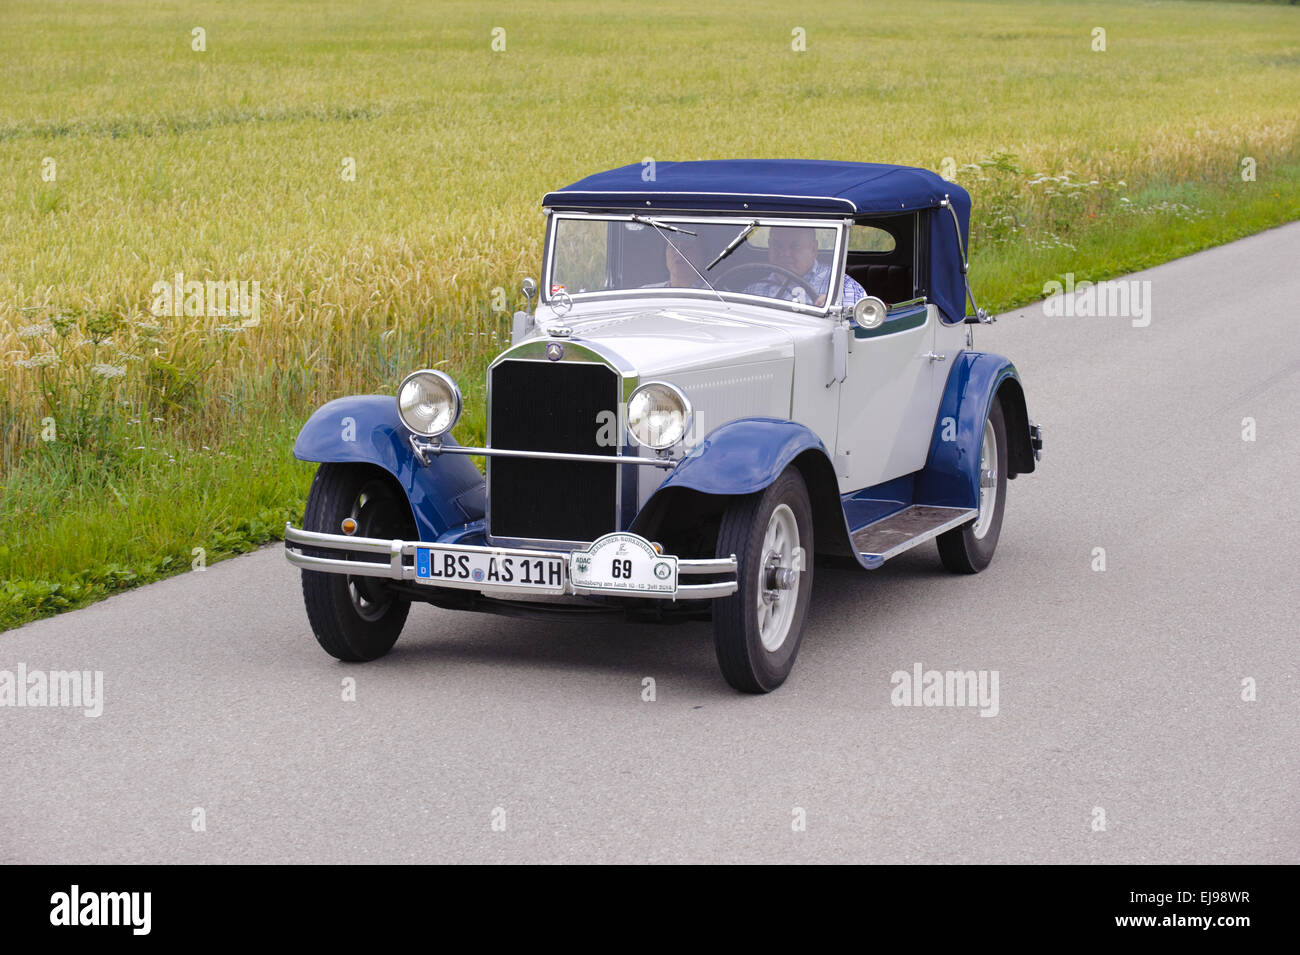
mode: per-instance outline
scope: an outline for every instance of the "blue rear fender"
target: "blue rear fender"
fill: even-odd
[[[916,477],[915,502],[928,505],[969,508],[977,507],[979,495],[979,469],[984,423],[994,400],[1001,402],[1008,437],[1007,466],[1009,478],[1035,470],[1035,462],[1023,389],[1014,365],[1005,356],[964,350],[958,356],[950,372],[938,411],[929,454],[925,467]]]
[[[339,398],[320,407],[303,426],[292,451],[299,460],[322,463],[365,463],[378,466],[394,477],[407,496],[421,541],[435,541],[449,529],[479,520],[484,516],[485,484],[482,476],[467,455],[443,455],[432,459],[427,466],[418,460],[409,442],[409,433],[398,417],[395,399],[390,396],[368,395]],[[455,445],[449,435],[443,443]]]
[[[790,465],[798,468],[807,484],[813,512],[815,548],[818,552],[852,554],[831,457],[816,434],[798,422],[773,418],[750,418],[732,421],[715,429],[683,459],[645,504],[630,528],[654,538],[674,520],[697,520],[724,507],[728,498],[756,493],[766,489]]]

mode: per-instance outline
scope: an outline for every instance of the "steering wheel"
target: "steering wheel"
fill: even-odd
[[[775,273],[787,277],[776,291],[775,296],[779,298],[782,292],[793,284],[801,286],[807,294],[807,302],[801,304],[814,305],[819,296],[815,289],[799,275],[781,267],[764,262],[751,262],[734,265],[718,277],[718,284],[723,284],[727,282],[733,274],[745,271],[762,271],[764,275]],[[740,291],[726,285],[729,291]]]

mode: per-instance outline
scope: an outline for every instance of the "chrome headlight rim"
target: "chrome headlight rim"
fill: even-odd
[[[455,381],[446,373],[435,369],[420,369],[405,376],[399,385],[395,397],[399,419],[407,430],[420,437],[437,438],[447,434],[453,429],[462,413],[463,405],[461,393]],[[408,384],[421,377],[431,377],[442,383],[448,391],[451,403],[449,422],[446,427],[436,431],[414,427],[403,411],[402,396]]]
[[[865,329],[875,329],[882,325],[887,316],[888,306],[882,299],[871,295],[866,295],[859,299],[852,308],[852,318],[856,324]]]
[[[682,389],[669,381],[653,380],[642,383],[632,391],[627,400],[627,431],[630,441],[633,445],[661,452],[683,443],[693,427],[694,413],[693,405]],[[632,405],[639,394],[653,388],[664,389],[670,393],[680,405],[683,422],[680,435],[672,440],[656,444],[643,440],[637,435],[632,418]]]

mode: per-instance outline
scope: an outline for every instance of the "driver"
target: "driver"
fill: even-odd
[[[773,226],[769,231],[768,263],[801,277],[817,294],[815,301],[809,304],[807,290],[783,273],[773,272],[766,278],[745,288],[746,293],[805,304],[824,305],[832,271],[829,264],[819,261],[816,233],[813,228]],[[841,305],[851,308],[858,300],[866,295],[865,289],[850,276],[845,275]]]

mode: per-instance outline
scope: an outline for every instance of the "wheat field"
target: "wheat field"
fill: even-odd
[[[521,278],[539,273],[543,193],[603,168],[644,161],[749,156],[878,160],[952,171],[975,195],[974,267],[985,303],[1011,305],[1066,265],[1085,275],[1133,264],[1110,253],[1134,225],[1194,220],[1201,245],[1300,216],[1300,8],[1262,3],[818,2],[710,8],[698,3],[266,2],[4,2],[0,16],[0,472],[12,490],[39,457],[51,422],[82,486],[154,442],[213,448],[238,445],[271,419],[291,425],[328,397],[390,389],[415,363],[448,368],[467,392],[464,441],[482,432],[481,369],[505,341]],[[154,313],[155,286],[180,274],[190,281],[256,281],[261,291],[257,321]],[[39,529],[50,515],[30,503],[22,518]],[[126,498],[147,492],[124,478],[111,485]]]

